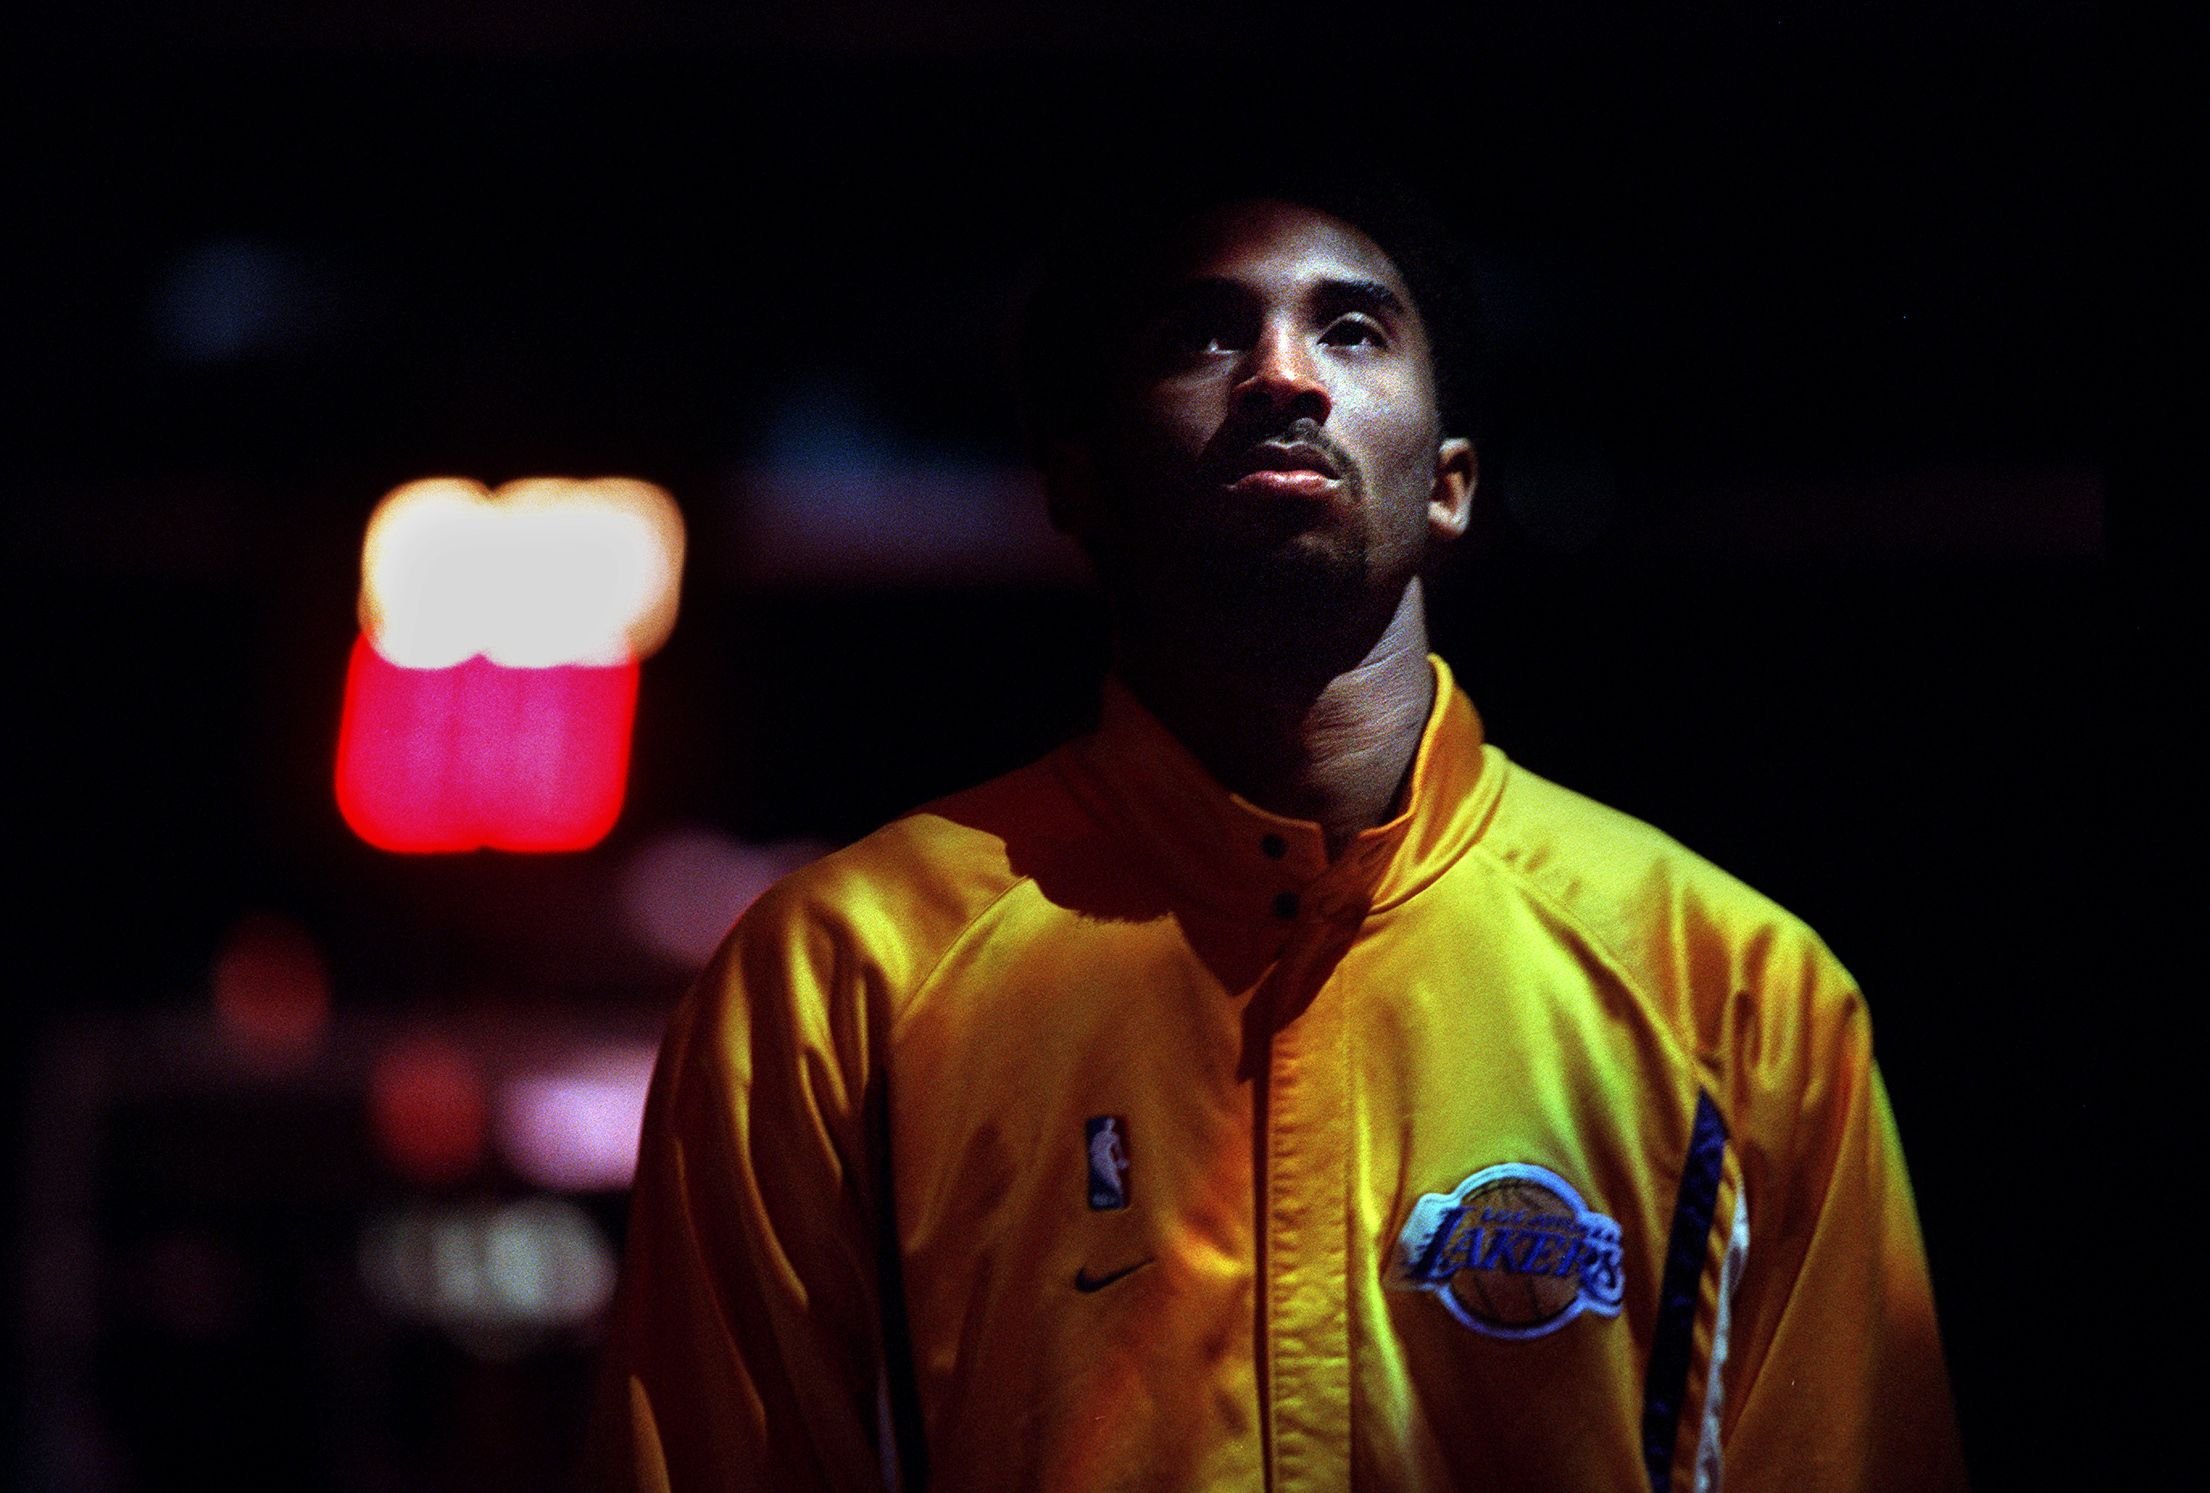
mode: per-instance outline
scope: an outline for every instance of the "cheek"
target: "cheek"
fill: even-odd
[[[1125,476],[1144,478],[1147,486],[1170,481],[1192,469],[1217,428],[1204,392],[1162,388],[1129,403],[1109,429],[1108,448],[1114,449],[1116,465]]]
[[[1436,445],[1435,423],[1415,388],[1398,393],[1378,389],[1360,412],[1366,447],[1373,469],[1369,476],[1393,489],[1408,484],[1416,486],[1423,498],[1432,484]]]
[[[1193,454],[1202,450],[1220,425],[1225,407],[1221,393],[1212,383],[1196,379],[1182,379],[1152,387],[1135,405],[1147,448]]]
[[[1174,411],[1139,401],[1123,404],[1108,420],[1101,422],[1091,456],[1098,492],[1090,524],[1093,537],[1116,543],[1134,537],[1154,540],[1163,529],[1183,520],[1190,505],[1182,496],[1193,462],[1187,436],[1178,427]]]

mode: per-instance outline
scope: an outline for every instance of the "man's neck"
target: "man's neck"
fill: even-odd
[[[1187,633],[1174,642],[1123,631],[1117,666],[1126,684],[1223,785],[1270,812],[1319,823],[1332,858],[1358,833],[1393,817],[1434,700],[1421,584],[1414,578],[1377,634],[1347,666],[1315,678],[1297,668],[1298,655],[1286,650],[1237,647],[1215,632],[1194,643]]]

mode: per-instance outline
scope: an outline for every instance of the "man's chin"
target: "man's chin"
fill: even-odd
[[[1315,602],[1354,600],[1364,594],[1370,576],[1364,549],[1326,541],[1327,537],[1308,533],[1225,560],[1220,567],[1223,578],[1261,594],[1277,594],[1291,600]]]
[[[1106,588],[1178,612],[1214,613],[1243,625],[1304,631],[1312,624],[1367,612],[1375,582],[1362,536],[1320,525],[1272,532],[1206,536],[1203,540],[1139,555],[1092,551]]]

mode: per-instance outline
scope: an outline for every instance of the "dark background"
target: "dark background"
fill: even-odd
[[[1049,207],[1127,144],[1226,119],[1290,153],[1348,133],[1434,186],[1473,251],[1485,304],[1482,519],[1437,605],[1437,642],[1518,761],[1664,828],[1811,920],[1865,985],[1917,1185],[1971,1457],[1984,1487],[2103,1484],[2151,1441],[2170,1401],[2130,1345],[2187,1276],[2151,1231],[2171,1187],[2169,988],[2152,968],[2179,620],[2156,434],[2188,398],[2161,370],[2176,311],[2145,288],[2165,255],[2132,221],[2182,97],[2147,63],[2122,69],[2082,6],[1731,5],[1660,25],[1567,6],[1536,22],[1438,22],[1298,5],[1206,14],[1123,1],[1050,22],[973,0],[952,8],[475,7],[100,7],[35,39],[18,86],[16,483],[9,534],[19,871],[32,885],[11,1006],[9,1173],[27,1239],[62,1174],[97,1215],[89,1260],[10,1249],[16,1474],[33,1487],[166,1487],[211,1470],[297,1487],[542,1486],[570,1456],[591,1344],[587,1327],[504,1357],[370,1319],[342,1265],[368,1205],[407,1194],[364,1144],[358,1085],[277,1089],[214,1077],[100,1108],[80,1154],[49,1154],[56,1051],[152,1052],[206,1006],[210,960],[241,915],[273,911],[310,931],[326,955],[344,1030],[650,1031],[686,973],[637,951],[608,907],[609,877],[658,829],[694,824],[751,842],[849,839],[909,805],[1026,760],[1082,721],[1104,653],[1096,608],[1053,551],[1020,540],[901,565],[943,512],[894,504],[795,551],[761,521],[762,472],[797,485],[858,443],[877,472],[1019,490],[1005,339]],[[444,471],[495,481],[545,471],[638,474],[674,492],[692,528],[682,621],[645,676],[627,813],[605,847],[575,857],[390,858],[350,838],[327,788],[364,520],[396,482]],[[144,1309],[140,1257],[181,1218],[224,1264],[200,1319]],[[513,1195],[511,1176],[450,1182],[445,1198]],[[41,1357],[53,1331],[80,1345],[64,1370]],[[582,1200],[611,1237],[619,1195]]]

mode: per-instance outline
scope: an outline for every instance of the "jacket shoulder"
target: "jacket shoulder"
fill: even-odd
[[[783,960],[842,962],[880,988],[894,1014],[962,935],[1009,892],[1032,877],[1034,865],[1095,831],[1066,788],[1055,755],[914,810],[847,846],[791,873],[768,890],[744,914],[730,936],[730,946],[772,949]]]
[[[1596,943],[1636,989],[1707,1063],[1726,1068],[1757,1057],[1775,1043],[1799,1047],[1809,1030],[1832,1033],[1863,1020],[1862,1001],[1854,981],[1811,927],[1780,905],[1652,826],[1514,765],[1481,846]]]

